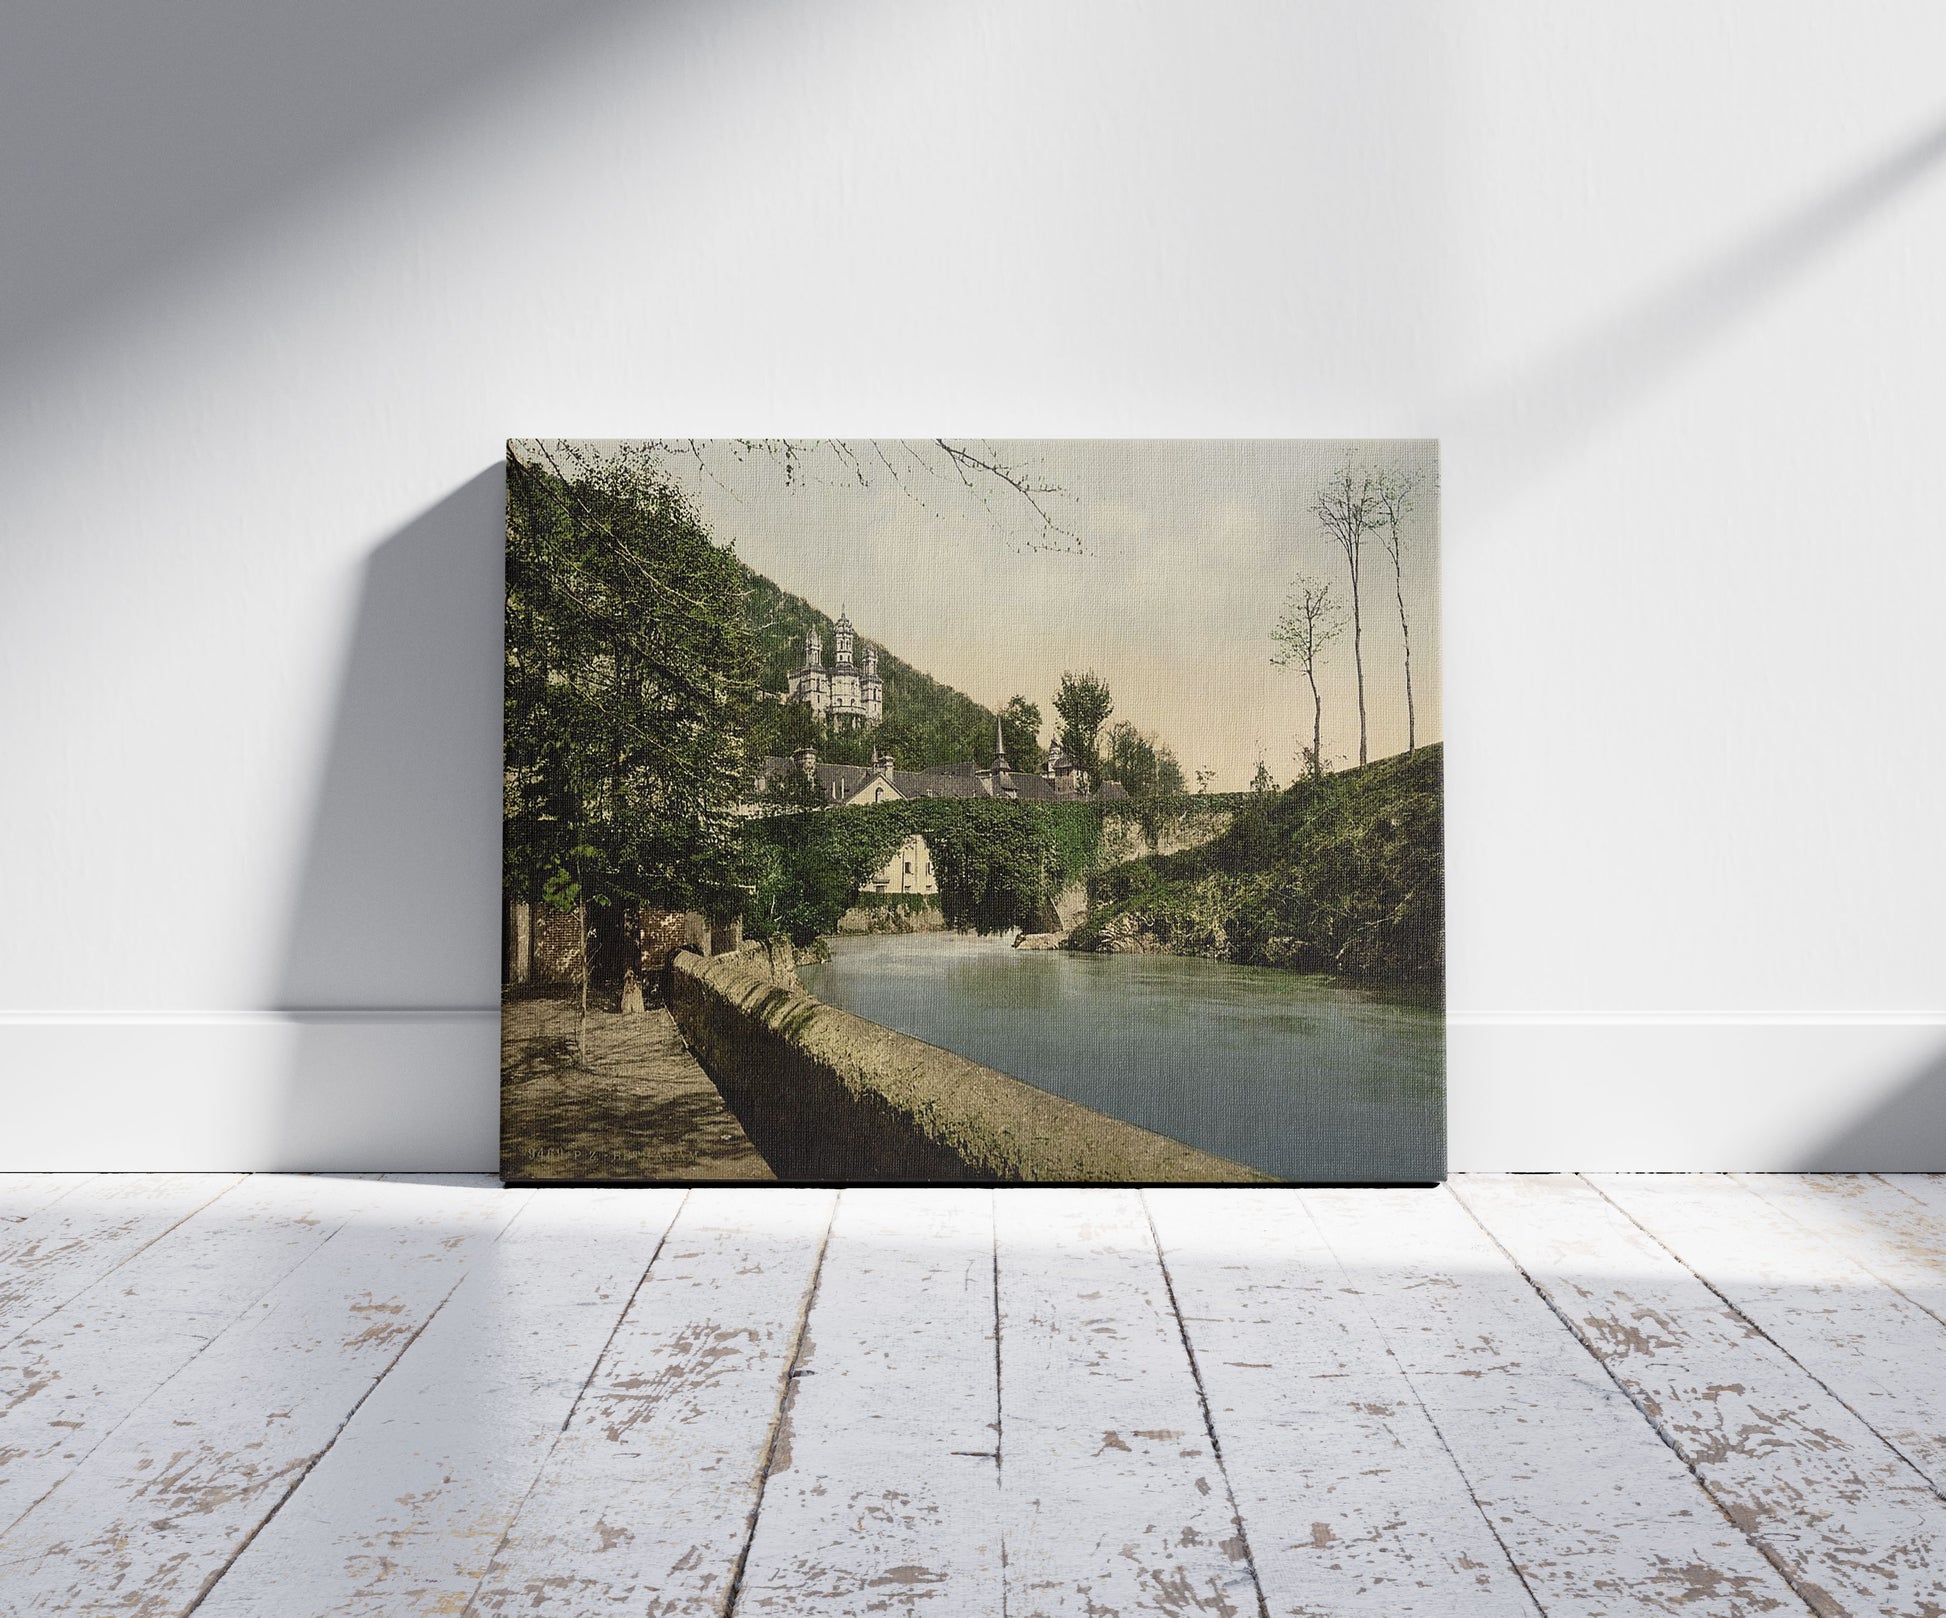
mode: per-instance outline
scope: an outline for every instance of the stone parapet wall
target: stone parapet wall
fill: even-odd
[[[796,952],[788,938],[781,937],[768,941],[747,941],[741,944],[736,954],[737,963],[743,969],[774,984],[793,989],[801,989],[796,973]]]
[[[685,952],[668,963],[669,1002],[681,1033],[779,1179],[816,1182],[1101,1183],[1275,1183],[1271,1177],[1081,1106],[984,1066],[830,1007],[738,956],[711,959]]]

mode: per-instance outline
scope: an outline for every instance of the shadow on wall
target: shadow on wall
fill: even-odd
[[[279,1167],[484,1170],[496,1160],[497,1122],[502,629],[504,581],[504,469],[496,462],[381,544],[365,563],[356,616],[288,925],[276,1004],[292,1016],[291,1055],[273,1150]]]
[[[1880,1105],[1843,1127],[1788,1166],[1801,1172],[1939,1172],[1946,1169],[1946,1040],[1941,1041]]]
[[[531,77],[538,57],[580,45],[582,26],[624,12],[613,0],[537,6],[518,0],[441,0],[401,7],[386,0],[336,0],[328,6],[265,6],[257,0],[199,0],[172,6],[103,6],[95,0],[58,0],[8,9],[8,47],[0,56],[0,198],[9,225],[4,260],[7,295],[0,319],[0,367],[15,362],[30,345],[49,346],[111,301],[220,248],[226,236],[343,170],[378,164],[401,137],[436,121],[454,101],[512,75]]]
[[[1780,216],[1773,222],[1629,305],[1499,385],[1454,405],[1449,439],[1479,448],[1467,478],[1476,513],[1492,511],[1681,371],[1893,204],[1910,194],[1946,160],[1946,118],[1931,122],[1907,142]]]

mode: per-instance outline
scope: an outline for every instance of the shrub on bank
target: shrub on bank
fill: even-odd
[[[1097,950],[1143,940],[1177,953],[1370,979],[1429,984],[1443,981],[1443,748],[1438,745],[1296,785],[1242,805],[1227,831],[1202,846],[1178,854],[1142,857],[1104,871],[1089,882],[1090,917],[1070,938],[1071,948]]]

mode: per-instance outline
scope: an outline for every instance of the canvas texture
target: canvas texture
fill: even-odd
[[[1427,441],[511,440],[507,450],[501,1172],[517,1183],[1423,1184],[1445,1175],[1444,888],[1437,445]]]

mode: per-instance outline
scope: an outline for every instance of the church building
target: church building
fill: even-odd
[[[878,672],[878,649],[868,645],[862,649],[862,668],[854,659],[854,629],[847,615],[843,611],[835,624],[835,664],[829,671],[824,667],[822,636],[814,625],[806,634],[804,664],[790,676],[789,693],[792,700],[802,701],[834,729],[877,725],[884,717],[884,683]]]

